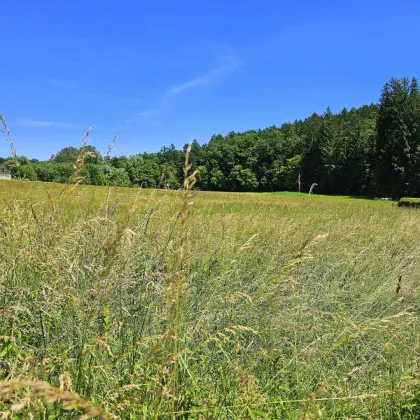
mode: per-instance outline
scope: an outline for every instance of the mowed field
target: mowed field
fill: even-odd
[[[0,394],[0,411],[11,418],[75,418],[83,415],[110,418],[136,419],[141,418],[414,419],[419,418],[420,328],[420,211],[398,208],[395,203],[344,197],[328,197],[281,193],[270,194],[157,191],[0,180]]]

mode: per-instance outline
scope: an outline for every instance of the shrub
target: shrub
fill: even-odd
[[[23,179],[29,180],[30,181],[34,181],[37,179],[37,175],[32,165],[30,164],[26,165],[24,165],[19,167],[18,170],[18,176]]]
[[[407,207],[420,208],[420,198],[410,198],[404,197],[399,200],[398,205],[400,207]]]

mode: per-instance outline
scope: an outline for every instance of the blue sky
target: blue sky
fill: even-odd
[[[86,128],[95,125],[90,142],[103,151],[116,132],[121,133],[114,154],[127,155],[145,151],[157,151],[161,146],[173,143],[179,147],[195,138],[201,143],[209,141],[211,134],[262,128],[305,117],[314,112],[322,113],[328,105],[334,111],[377,101],[383,84],[391,77],[420,76],[420,24],[420,2],[414,1],[270,1],[240,1],[234,0],[190,1],[72,0],[68,2],[53,0],[3,2],[1,7],[0,112],[5,115],[18,153],[43,160],[66,145],[79,146]],[[0,157],[9,155],[8,143],[0,138]]]

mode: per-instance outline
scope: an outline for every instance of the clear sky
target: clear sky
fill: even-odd
[[[212,134],[263,128],[306,117],[315,112],[322,113],[329,105],[333,111],[377,101],[383,84],[391,77],[420,76],[420,1],[364,1],[198,0],[193,1],[77,0],[15,0],[1,3],[0,94],[0,112],[5,115],[13,136],[17,153],[44,160],[66,145],[79,146],[85,131],[90,125],[95,125],[90,142],[103,151],[116,132],[120,133],[115,154],[119,155],[158,150],[161,146],[173,143],[178,147],[195,138],[201,143],[207,142]],[[9,155],[8,143],[0,138],[0,157]]]

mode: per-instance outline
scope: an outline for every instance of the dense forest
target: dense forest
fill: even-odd
[[[378,104],[367,105],[333,114],[329,108],[321,115],[315,113],[306,119],[254,131],[232,132],[226,135],[213,135],[207,144],[200,145],[197,141],[193,141],[191,159],[193,167],[199,170],[197,186],[204,190],[243,191],[298,191],[307,192],[314,183],[315,192],[324,194],[375,195],[390,197],[415,196],[420,194],[420,90],[416,79],[392,79],[385,84]],[[182,169],[185,149],[179,150],[171,145],[157,152],[115,157],[101,155],[93,146],[87,146],[82,150],[89,153],[79,175],[85,184],[127,186],[142,186],[148,188],[178,188],[182,183]],[[65,147],[47,161],[31,160],[23,156],[0,158],[0,170],[9,171],[13,177],[34,180],[66,183],[71,182],[75,163],[81,150],[74,147]]]

